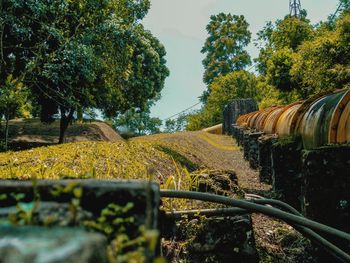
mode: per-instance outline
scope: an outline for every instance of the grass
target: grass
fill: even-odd
[[[194,163],[185,156],[176,151],[169,147],[162,145],[157,145],[156,148],[170,156],[178,163],[183,166],[189,171],[192,172],[199,169],[199,165],[198,165]]]
[[[161,188],[171,189],[190,190],[196,188],[197,180],[200,175],[207,172],[210,167],[206,167],[197,156],[209,146],[218,145],[220,149],[225,147],[207,136],[200,134],[183,135],[180,140],[172,135],[163,134],[126,141],[110,142],[77,142],[36,148],[24,151],[0,153],[0,179],[19,179],[23,180],[40,179],[62,179],[67,178],[104,179],[147,180],[151,179],[159,183]],[[165,207],[184,209],[190,207],[193,202],[187,202],[182,199],[170,204],[164,201]],[[209,156],[210,160],[214,156]]]
[[[112,143],[108,142],[78,142],[46,147],[42,147],[26,151],[18,152],[10,152],[0,154],[0,178],[5,179],[32,179],[30,178],[45,179],[74,178],[119,179],[148,179],[150,174],[156,170],[157,164],[161,161],[168,165],[172,164],[171,158],[148,143],[142,143],[133,142],[129,143],[121,142]],[[166,170],[170,173],[175,168]]]

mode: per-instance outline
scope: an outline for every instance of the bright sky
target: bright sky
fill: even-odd
[[[209,21],[211,15],[222,12],[240,15],[243,14],[250,25],[250,30],[252,33],[252,39],[256,39],[256,33],[264,26],[266,21],[274,21],[277,19],[282,18],[289,13],[289,0],[177,0],[151,0],[152,5],[150,10],[143,23],[165,46],[167,53],[167,65],[170,70],[170,75],[166,80],[165,86],[162,92],[162,97],[152,109],[152,115],[164,119],[173,115],[197,103],[198,98],[206,87],[202,80],[204,70],[201,62],[204,57],[200,52],[207,36],[205,28]],[[338,0],[301,0],[302,8],[307,10],[309,18],[313,24],[326,19],[328,15],[334,13],[338,4]],[[257,56],[258,51],[252,43],[248,48],[249,53],[253,58]]]

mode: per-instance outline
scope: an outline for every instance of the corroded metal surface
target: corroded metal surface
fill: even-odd
[[[283,112],[284,111],[284,107],[279,107],[275,109],[266,117],[265,124],[263,128],[263,131],[268,134],[274,134],[275,132],[277,122],[279,118]]]
[[[276,125],[276,133],[280,136],[288,136],[296,134],[294,133],[294,128],[292,124],[293,119],[296,114],[301,106],[303,102],[297,102],[286,107],[284,111],[279,118]]]
[[[338,90],[333,92],[323,93],[316,95],[305,101],[298,102],[285,106],[275,106],[245,115],[239,117],[236,124],[241,127],[258,131],[262,131],[266,134],[276,134],[281,137],[286,136],[300,136],[305,149],[311,149],[330,144],[345,143],[350,142],[350,90]]]
[[[332,94],[323,97],[315,101],[310,107],[304,114],[299,124],[298,129],[299,134],[301,135],[304,146],[306,149],[315,148],[329,143],[328,137],[333,113],[342,97],[345,93],[340,92],[338,93]]]

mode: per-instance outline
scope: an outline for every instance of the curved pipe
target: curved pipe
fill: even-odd
[[[161,190],[161,197],[176,198],[188,199],[192,199],[211,202],[223,204],[240,208],[268,215],[285,221],[291,223],[306,227],[321,232],[346,240],[350,242],[350,234],[344,232],[329,226],[310,220],[306,218],[288,213],[272,207],[267,207],[263,205],[255,204],[251,202],[242,200],[238,200],[222,196],[212,194],[197,192],[186,191],[166,190]]]
[[[237,122],[237,126],[254,129],[261,131],[267,134],[276,134],[280,136],[301,136],[305,149],[311,149],[330,144],[343,143],[350,142],[350,90],[337,90],[339,91],[321,93],[303,102],[297,102],[286,106],[272,107],[256,112],[240,116]]]
[[[316,233],[308,228],[304,227],[298,226],[294,226],[296,230],[310,239],[321,247],[328,251],[331,255],[343,262],[350,262],[350,255],[349,255],[338,247],[333,244]],[[248,214],[250,212],[241,208],[219,208],[217,209],[189,210],[190,211],[177,211],[167,212],[166,214],[176,219],[181,219],[185,215],[189,217],[194,217],[198,215],[213,216],[224,216]],[[250,195],[245,195],[249,197],[258,198],[250,201],[251,202],[263,205],[271,205],[279,207],[284,209],[295,215],[302,216],[298,211],[289,205],[285,203],[278,200],[261,198],[260,196]]]

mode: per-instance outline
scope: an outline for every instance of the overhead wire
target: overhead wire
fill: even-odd
[[[199,102],[195,104],[186,109],[181,111],[181,112],[175,114],[169,117],[164,119],[163,121],[166,121],[175,117],[190,110],[191,109],[192,109],[197,106],[201,104],[203,102]]]
[[[199,102],[195,104],[175,114],[171,116],[164,119],[163,121],[166,121],[175,117],[192,109],[197,106],[201,104],[203,102]],[[256,67],[257,63],[253,63],[253,65],[245,71],[249,71],[249,72],[254,68]]]

